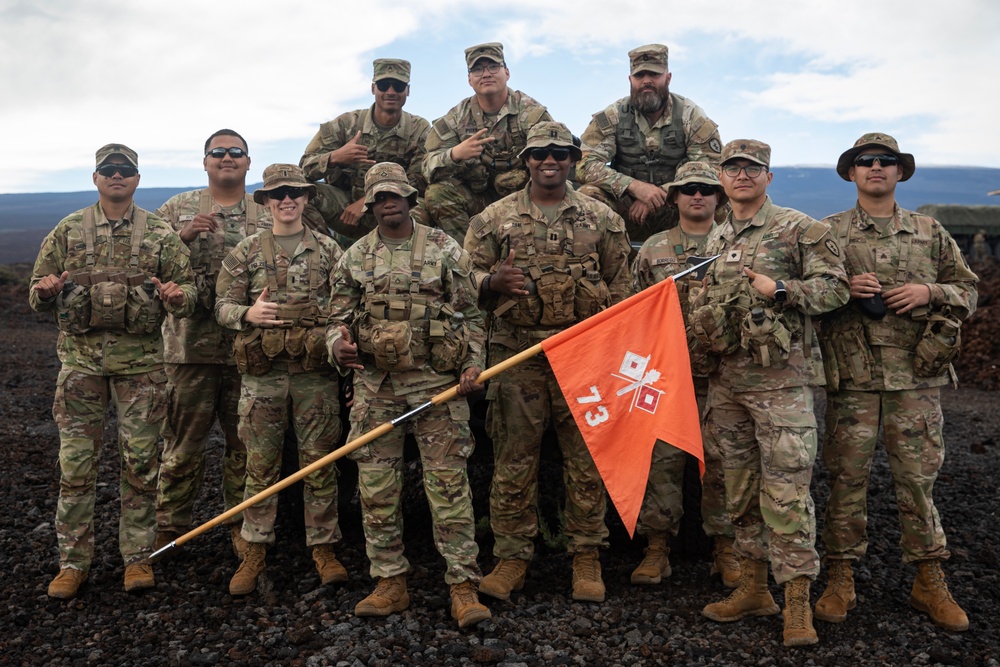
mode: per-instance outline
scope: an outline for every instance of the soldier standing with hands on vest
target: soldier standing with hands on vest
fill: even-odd
[[[460,397],[482,390],[476,382],[484,362],[485,329],[477,306],[469,256],[445,232],[415,222],[409,215],[417,194],[399,164],[379,163],[366,172],[365,200],[379,226],[352,246],[338,265],[328,335],[329,351],[343,374],[354,369],[355,401],[351,413],[351,440],[430,401],[444,387],[458,382]],[[424,488],[433,519],[434,541],[447,566],[445,578],[451,589],[451,616],[464,628],[492,617],[488,609],[478,601],[476,586],[481,578],[467,462],[473,450],[467,401],[461,399],[430,407],[401,428],[390,431],[350,454],[358,464],[363,519],[371,576],[379,581],[372,593],[355,606],[355,615],[382,617],[409,607],[406,577],[410,567],[404,554],[402,539],[403,444],[407,427],[413,432],[421,455]]]
[[[720,180],[732,206],[727,218],[710,233],[705,249],[706,255],[721,255],[707,270],[705,287],[693,296],[690,319],[692,333],[715,358],[715,367],[709,376],[708,405],[703,421],[704,445],[723,461],[727,507],[736,535],[735,551],[742,567],[738,588],[725,600],[705,606],[704,616],[719,622],[735,622],[747,616],[766,616],[780,613],[768,589],[768,565],[785,592],[784,637],[785,646],[809,645],[819,641],[812,623],[810,585],[820,569],[815,546],[815,507],[809,491],[817,448],[817,429],[813,406],[813,387],[822,384],[822,361],[812,318],[844,305],[850,295],[839,249],[827,225],[794,210],[775,206],[766,192],[771,181],[769,145],[753,140],[735,140],[722,148]]]
[[[701,161],[715,167],[721,150],[721,143],[716,123],[706,116],[703,110],[690,100],[669,91],[668,48],[661,44],[649,44],[629,51],[631,93],[595,115],[582,136],[583,156],[577,168],[577,178],[582,185],[580,192],[608,204],[626,220],[630,241],[641,242],[652,234],[675,224],[675,212],[669,205],[663,186],[673,181],[678,166],[690,161]]]
[[[194,505],[204,480],[206,449],[211,428],[217,417],[225,437],[222,461],[222,492],[225,511],[240,503],[244,499],[246,448],[239,438],[237,410],[240,392],[240,376],[231,352],[235,332],[216,323],[214,315],[216,281],[224,258],[244,238],[272,225],[269,209],[256,203],[246,191],[246,176],[251,164],[245,139],[233,130],[223,129],[212,134],[205,143],[203,165],[208,177],[208,187],[174,195],[155,212],[173,227],[189,249],[198,293],[196,310],[188,319],[168,315],[163,327],[165,369],[168,377],[168,408],[158,486],[156,551],[191,529]],[[234,550],[238,553],[244,548],[239,517],[229,527]]]
[[[676,208],[680,220],[677,226],[650,236],[639,249],[634,268],[634,288],[637,293],[685,270],[688,257],[701,255],[708,235],[713,227],[717,208],[728,202],[715,167],[703,162],[693,161],[682,164],[676,172],[676,180],[663,186],[669,204]],[[658,584],[663,577],[670,577],[668,537],[677,535],[683,510],[683,475],[688,458],[685,452],[658,439],[654,445],[645,497],[639,514],[636,532],[649,540],[644,559],[631,575],[632,584]],[[725,586],[732,588],[737,585],[740,573],[739,565],[733,553],[734,532],[725,507],[725,484],[721,463],[715,451],[706,448],[701,507],[705,533],[714,539],[712,574],[718,573]],[[689,337],[695,393],[700,411],[704,412],[708,383],[708,357],[697,341]],[[692,274],[677,283],[677,291],[685,321],[689,320],[689,291],[700,288],[700,281]]]
[[[279,481],[285,432],[291,423],[297,438],[300,469],[332,452],[341,438],[337,381],[327,356],[324,340],[335,265],[343,252],[334,240],[305,228],[302,217],[308,199],[316,190],[296,165],[274,164],[263,171],[263,186],[254,192],[254,201],[269,208],[274,226],[242,240],[223,262],[217,285],[215,316],[220,325],[237,331],[233,354],[242,377],[239,407],[239,435],[247,449],[245,501]],[[347,581],[348,573],[335,556],[333,545],[340,540],[336,470],[331,464],[304,478],[304,509],[306,538],[323,585]],[[245,595],[255,590],[259,577],[265,570],[266,546],[275,542],[274,527],[278,498],[275,494],[243,511],[242,538],[248,542],[240,565],[229,585],[231,595]]]
[[[823,534],[830,583],[816,605],[816,618],[833,623],[843,622],[856,603],[852,563],[865,555],[868,546],[866,497],[874,451],[881,423],[898,505],[903,563],[916,565],[917,571],[910,595],[910,605],[928,614],[937,626],[953,631],[968,630],[968,617],[950,595],[940,563],[951,556],[931,493],[945,456],[940,389],[956,376],[950,362],[959,350],[961,324],[976,310],[978,278],[969,268],[957,244],[936,219],[900,208],[894,199],[897,183],[908,180],[916,170],[913,155],[900,152],[895,138],[882,133],[864,134],[838,161],[837,174],[856,184],[858,199],[854,208],[826,218],[846,254],[851,302],[823,320],[824,354],[828,370],[826,425],[823,461],[832,478]]]
[[[628,262],[630,250],[622,219],[604,204],[567,188],[567,179],[580,154],[566,125],[550,121],[536,124],[528,134],[526,146],[520,155],[530,172],[530,181],[521,190],[495,203],[471,220],[464,247],[471,253],[481,306],[491,312],[489,356],[492,366],[630,296],[632,278]],[[493,441],[495,466],[490,496],[491,526],[496,539],[494,553],[499,562],[480,584],[480,592],[504,600],[522,588],[538,531],[537,503],[539,462],[543,433],[548,426],[554,426],[562,453],[566,484],[565,529],[573,559],[572,595],[575,600],[602,602],[606,595],[598,549],[607,545],[608,530],[605,524],[606,496],[604,484],[547,360],[540,354],[522,362],[490,381],[488,393],[487,429]]]
[[[195,309],[196,292],[187,248],[168,224],[134,204],[133,195],[140,181],[137,153],[122,144],[108,144],[97,151],[93,181],[99,191],[99,203],[65,217],[43,241],[30,282],[29,303],[36,311],[53,313],[60,330],[57,349],[61,364],[53,406],[53,416],[59,429],[60,490],[55,522],[61,570],[48,587],[49,597],[72,599],[88,577],[94,549],[94,516],[96,476],[108,402],[114,404],[117,415],[121,464],[119,546],[126,567],[124,581],[126,592],[150,588],[155,584],[153,569],[147,562],[156,536],[156,494],[159,435],[166,413],[166,376],[163,369],[163,343],[160,329],[165,311],[182,318]]]

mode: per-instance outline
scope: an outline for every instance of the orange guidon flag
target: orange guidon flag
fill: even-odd
[[[695,398],[682,313],[674,279],[667,279],[592,317],[543,341],[542,347],[605,484],[607,491],[630,535],[634,532],[646,487],[654,442],[658,438],[696,457],[704,471],[704,459],[697,404]]]

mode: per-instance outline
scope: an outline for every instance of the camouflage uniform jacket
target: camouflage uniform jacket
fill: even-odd
[[[163,368],[163,344],[160,330],[141,335],[104,330],[72,335],[60,332],[57,345],[58,357],[66,367],[91,375],[127,375],[143,373]],[[187,248],[170,226],[153,214],[148,214],[146,233],[141,242],[138,268],[149,276],[158,278],[163,284],[172,281],[182,288],[185,299],[183,306],[164,304],[166,311],[178,317],[188,317],[195,309],[196,291]],[[82,223],[85,209],[81,209],[63,219],[44,240],[34,267],[30,283],[32,288],[47,275],[86,269],[86,247]],[[131,254],[130,245],[134,218],[139,208],[133,204],[122,220],[108,221],[99,202],[92,207],[96,226],[95,255],[97,269],[103,266],[128,266]],[[42,300],[34,289],[29,290],[29,304],[38,312],[55,312],[56,298]]]
[[[426,119],[403,111],[400,121],[391,128],[382,128],[374,121],[374,105],[369,108],[347,112],[323,124],[308,145],[299,163],[307,178],[312,181],[324,180],[328,184],[350,193],[353,201],[364,197],[364,176],[371,165],[329,165],[329,154],[351,141],[357,133],[361,130],[360,144],[370,147],[368,157],[376,163],[390,161],[399,164],[407,172],[409,183],[422,194],[427,186],[420,168],[425,154],[425,144],[430,127]]]
[[[477,304],[476,291],[471,278],[471,265],[469,257],[452,238],[440,229],[426,227],[427,239],[418,292],[426,298],[431,309],[447,304],[457,313],[462,312],[469,339],[468,356],[454,373],[441,373],[433,370],[426,359],[416,368],[406,371],[389,372],[378,369],[371,363],[362,371],[354,371],[359,379],[373,392],[377,392],[386,377],[390,378],[394,394],[400,397],[411,392],[456,383],[460,371],[470,367],[485,368],[485,327]],[[333,344],[341,337],[340,324],[351,326],[365,306],[365,256],[374,254],[374,294],[388,294],[391,286],[398,292],[406,293],[410,284],[412,251],[416,233],[393,250],[382,241],[376,228],[351,246],[337,266],[330,312],[331,320],[327,336],[327,344],[332,353]],[[422,226],[415,222],[414,229]]]
[[[931,295],[930,308],[949,307],[953,316],[965,321],[976,308],[978,276],[972,272],[956,242],[936,219],[895,206],[893,218],[883,232],[858,204],[854,209],[830,216],[823,220],[832,227],[834,236],[845,250],[845,267],[849,276],[874,272],[884,292],[904,283],[927,284]],[[882,320],[874,320],[864,316],[852,303],[825,317],[823,331],[827,332],[841,325],[859,321],[865,330],[865,337],[875,361],[871,380],[860,384],[843,378],[840,388],[865,391],[894,391],[947,385],[950,379],[948,368],[934,378],[916,377],[913,371],[914,349],[926,325],[925,321],[912,318],[910,314],[896,315],[890,308]]]
[[[516,167],[521,166],[521,160],[517,156],[525,147],[528,131],[539,122],[553,120],[544,106],[526,94],[508,88],[508,96],[487,136],[496,137],[496,142],[488,144],[483,156],[456,163],[451,156],[451,149],[486,126],[484,115],[475,96],[468,97],[449,111],[446,115],[434,122],[426,143],[427,153],[423,162],[423,173],[428,184],[452,178],[466,181],[471,171],[487,163],[489,155],[502,156]],[[490,177],[509,170],[509,166],[496,164],[486,167]]]
[[[703,303],[725,303],[727,294],[779,311],[792,336],[787,364],[783,368],[763,367],[754,363],[749,353],[741,347],[731,354],[722,357],[718,369],[710,376],[711,380],[735,392],[764,391],[801,386],[818,386],[824,382],[821,351],[812,324],[806,317],[820,315],[844,305],[849,297],[849,287],[839,247],[831,235],[829,226],[793,209],[778,207],[768,198],[749,222],[738,227],[731,211],[725,221],[715,227],[706,240],[705,255],[722,255],[708,267],[706,289],[699,294],[692,293],[692,309]],[[744,267],[785,283],[788,297],[783,308],[754,290],[743,272]],[[804,332],[810,332],[807,357]]]
[[[604,204],[568,188],[558,207],[556,220],[550,224],[547,217],[530,199],[530,185],[492,204],[470,220],[470,229],[466,239],[466,249],[471,255],[476,285],[481,285],[484,279],[496,270],[497,263],[506,259],[508,252],[514,252],[514,264],[528,273],[529,259],[536,254],[565,255],[572,258],[596,257],[599,271],[610,292],[612,303],[618,303],[631,295],[632,277],[628,259],[631,250],[622,218]],[[568,327],[518,327],[505,323],[502,316],[493,318],[490,341],[512,347],[518,347],[524,336],[537,341]],[[494,294],[484,299],[484,308],[493,309],[498,304]],[[529,226],[533,233],[531,242],[526,236],[525,230]]]
[[[621,198],[634,178],[617,171],[615,167],[619,153],[618,142],[618,128],[623,113],[629,113],[640,134],[639,138],[649,156],[660,156],[663,152],[666,132],[670,130],[676,101],[682,101],[681,122],[686,150],[686,157],[681,159],[676,166],[689,161],[700,161],[716,165],[721,154],[721,142],[716,123],[706,116],[701,108],[684,97],[671,93],[668,97],[667,107],[659,119],[651,127],[644,115],[631,109],[630,97],[625,97],[606,108],[603,112],[610,125],[604,129],[599,126],[597,113],[581,137],[583,157],[577,166],[577,179],[582,184],[595,185],[617,198]]]
[[[164,361],[168,363],[233,364],[232,345],[234,333],[217,325],[214,314],[215,287],[222,261],[242,239],[258,230],[271,228],[270,211],[264,206],[253,204],[252,196],[248,194],[243,201],[232,207],[222,208],[212,200],[207,188],[177,194],[157,209],[156,215],[173,226],[178,233],[200,212],[202,196],[209,196],[206,202],[219,225],[215,233],[203,232],[188,245],[198,288],[198,305],[193,316],[181,319],[169,314],[163,323]],[[256,220],[247,233],[247,205],[256,210]]]
[[[269,300],[279,304],[295,305],[308,304],[315,300],[321,317],[328,315],[330,295],[335,267],[343,252],[338,244],[329,237],[317,234],[304,226],[304,235],[291,258],[279,244],[275,242],[276,280],[281,294],[269,293]],[[240,242],[225,259],[218,279],[215,315],[217,322],[224,327],[236,330],[246,330],[255,326],[244,321],[245,314],[268,285],[268,270],[261,241],[261,231]],[[309,261],[316,261],[321,280],[315,294],[310,294]],[[301,360],[288,360],[286,369],[291,373],[303,372]]]

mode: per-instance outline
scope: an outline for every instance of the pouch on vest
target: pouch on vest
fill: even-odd
[[[235,337],[233,346],[235,362],[240,373],[255,376],[261,376],[270,372],[272,366],[270,360],[264,352],[262,345],[262,329],[255,328],[249,333],[239,332]]]
[[[462,169],[462,174],[461,178],[473,193],[482,193],[488,188],[490,179],[487,169],[484,165],[478,163],[473,166]]]
[[[165,313],[162,303],[152,282],[148,278],[142,285],[128,287],[127,291],[125,329],[127,333],[144,335],[158,331],[162,323]]]
[[[450,372],[456,370],[468,355],[468,336],[465,328],[463,312],[453,313],[450,320],[431,320],[430,325],[430,334],[429,338],[431,343],[429,357],[429,363],[434,370],[441,373]]]
[[[700,377],[707,377],[717,369],[720,364],[720,357],[709,352],[697,336],[695,336],[691,328],[687,328],[686,334],[690,358],[691,368],[693,376]]]
[[[509,308],[499,315],[506,323],[517,326],[534,326],[540,323],[542,312],[542,302],[536,294],[530,294],[526,296],[510,296],[508,301],[502,302],[502,307],[511,304]]]
[[[326,345],[326,327],[313,327],[306,330],[306,334],[304,338],[305,355],[302,362],[304,370],[309,371],[320,370],[329,368],[328,353]]]
[[[542,303],[542,311],[539,323],[544,326],[564,326],[576,322],[575,306],[576,282],[570,274],[559,271],[551,271],[541,275],[536,282],[538,296]]]
[[[750,355],[754,363],[760,366],[777,369],[785,368],[788,360],[791,340],[791,334],[782,322],[778,314],[771,309],[758,306],[751,309],[744,317],[741,328],[741,345]]]
[[[284,343],[284,348],[288,356],[293,359],[297,359],[303,356],[305,352],[305,340],[308,329],[304,327],[294,327],[285,330]]]
[[[522,169],[516,169],[497,174],[494,178],[494,188],[501,197],[511,194],[523,188],[528,180],[528,175],[526,171]]]
[[[736,329],[730,321],[727,308],[718,304],[708,304],[695,309],[691,314],[691,330],[707,351],[713,354],[725,356],[734,353],[740,346],[740,338]]]
[[[834,344],[830,336],[824,335],[820,337],[823,366],[827,390],[832,391],[836,391],[839,389],[841,376]]]
[[[961,344],[961,337],[960,333],[961,321],[951,316],[949,309],[943,311],[932,313],[914,352],[914,371],[917,376],[924,377],[935,377],[948,367],[959,351]]]
[[[215,282],[205,275],[196,272],[194,275],[197,294],[197,309],[195,314],[209,315],[213,314],[215,302]]]
[[[91,310],[91,300],[89,287],[77,284],[71,280],[67,280],[64,284],[62,289],[56,297],[56,320],[59,330],[68,334],[81,334],[90,330]]]
[[[581,321],[609,307],[612,303],[610,290],[598,271],[588,271],[584,278],[575,282],[575,316],[577,321]]]
[[[835,355],[839,378],[845,380],[849,380],[857,384],[865,384],[873,379],[875,368],[875,361],[863,326],[860,322],[856,321],[847,327],[837,327],[830,333],[829,338]]]
[[[122,282],[101,281],[93,285],[90,291],[91,303],[91,310],[90,325],[92,329],[105,330],[124,330],[126,315],[126,306],[128,287]]]
[[[264,354],[270,359],[276,359],[284,350],[284,341],[285,329],[271,328],[269,329],[262,329],[261,343]]]
[[[371,334],[371,341],[377,369],[388,371],[403,371],[412,369],[415,365],[413,355],[411,350],[412,332],[408,321],[391,321],[377,320],[372,323]]]

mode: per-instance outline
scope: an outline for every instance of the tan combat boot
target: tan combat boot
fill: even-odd
[[[822,621],[832,623],[839,623],[846,620],[848,611],[856,607],[856,598],[851,561],[843,559],[828,560],[828,584],[823,594],[815,606],[815,617]]]
[[[246,595],[256,590],[258,578],[266,569],[266,545],[262,543],[248,543],[242,562],[230,582],[229,591],[231,595]]]
[[[511,592],[519,590],[523,588],[528,561],[520,559],[501,559],[490,574],[486,575],[479,584],[479,592],[501,600],[509,600]]]
[[[355,608],[355,615],[361,617],[382,617],[405,610],[408,606],[410,601],[407,591],[406,578],[404,574],[380,579],[372,593],[357,604]]]
[[[669,549],[667,545],[667,537],[665,533],[648,535],[648,546],[644,551],[645,557],[631,575],[631,584],[659,584],[663,578],[671,576],[671,568],[669,558]]]
[[[80,570],[72,568],[62,568],[53,580],[49,584],[47,592],[48,596],[59,599],[71,599],[75,597],[80,587],[88,578],[88,574]]]
[[[710,571],[710,575],[719,574],[725,587],[730,588],[735,588],[739,585],[740,573],[740,564],[733,550],[734,538],[725,536],[719,536],[714,539],[713,552],[713,561]]]
[[[238,559],[242,560],[245,554],[246,549],[249,543],[246,539],[242,537],[242,523],[237,523],[230,526],[230,536],[234,554]]]
[[[604,602],[606,592],[601,573],[601,565],[597,548],[574,554],[573,565],[573,579],[572,596],[574,600],[596,602]]]
[[[740,562],[741,573],[738,586],[725,600],[707,605],[702,612],[705,617],[718,622],[735,622],[747,616],[767,616],[779,614],[780,610],[768,590],[768,562],[745,559]]]
[[[475,585],[470,580],[457,584],[453,584],[450,589],[451,601],[451,616],[458,621],[459,628],[463,628],[475,625],[492,617],[490,610],[479,602]]]
[[[812,622],[813,615],[810,604],[810,579],[805,576],[799,576],[785,584],[785,607],[783,611],[784,621],[783,637],[785,646],[790,647],[812,645],[818,643],[818,637]]]
[[[910,602],[911,606],[918,610],[929,614],[935,625],[950,631],[966,631],[970,625],[967,615],[954,600],[947,586],[939,560],[925,560],[917,562],[917,574],[911,591]]]
[[[126,566],[124,577],[124,587],[126,592],[153,588],[155,585],[154,573],[151,565],[147,562],[140,562]]]
[[[315,563],[323,585],[327,585],[333,583],[342,583],[348,581],[348,571],[336,558],[332,545],[327,544],[315,546],[312,551],[313,559]]]

